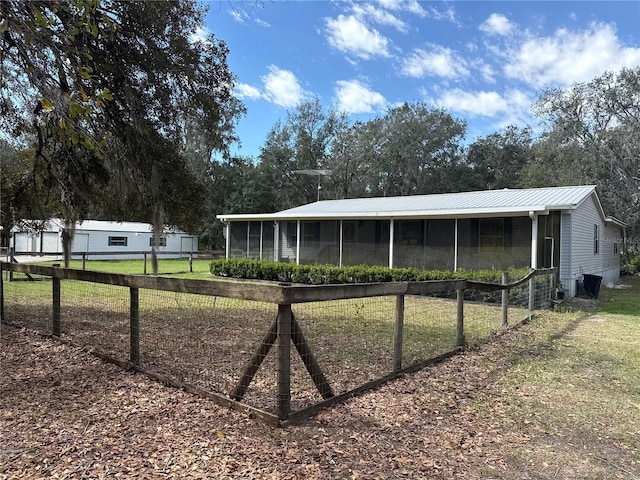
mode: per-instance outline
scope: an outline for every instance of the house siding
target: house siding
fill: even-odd
[[[571,253],[572,235],[572,215],[568,213],[561,213],[560,253],[559,276],[560,281],[571,296],[576,295],[575,282],[572,272],[572,257]]]
[[[611,287],[619,280],[620,274],[620,253],[622,246],[622,242],[623,234],[619,226],[605,225],[602,245],[603,265],[603,281],[605,286]]]
[[[147,224],[139,224],[139,230],[123,230],[124,225],[117,222],[99,222],[105,226],[114,228],[101,230],[83,227],[88,224],[97,222],[88,221],[77,225],[72,246],[72,258],[79,259],[82,253],[102,252],[102,255],[91,255],[89,259],[96,260],[140,258],[140,254],[127,252],[148,252],[152,249],[150,243],[152,237],[151,226]],[[61,231],[54,220],[48,230],[33,234],[21,232],[15,232],[12,241],[12,246],[16,253],[29,254],[62,254],[62,248]],[[166,241],[166,245],[158,248],[158,255],[165,258],[172,258],[180,256],[187,256],[192,252],[197,252],[198,244],[198,237],[180,232],[162,234]],[[109,237],[126,237],[126,245],[110,245]],[[181,252],[178,254],[166,254],[162,252]],[[126,227],[131,227],[132,223],[126,223]]]
[[[571,267],[569,272],[571,285],[572,294],[577,294],[576,281],[581,280],[582,274],[590,274],[603,276],[604,270],[603,266],[604,232],[604,222],[597,208],[592,196],[588,196],[572,213],[571,232],[572,239],[571,248]],[[594,253],[594,226],[597,226],[598,232],[598,252]]]

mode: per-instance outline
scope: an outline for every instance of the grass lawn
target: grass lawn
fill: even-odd
[[[166,259],[160,258],[158,261],[159,275],[186,276],[190,278],[210,278],[210,272],[209,268],[211,260],[194,258],[192,262],[192,272],[189,271],[189,258],[173,259]],[[94,271],[136,275],[145,273],[145,263],[144,259],[133,259],[131,260],[87,260],[84,269]],[[79,269],[83,268],[82,260],[72,260],[70,263],[70,268]],[[152,271],[150,254],[147,258],[146,271],[149,275]],[[39,262],[38,264],[50,266],[53,264],[60,264],[60,261],[49,261],[47,262]]]
[[[624,278],[622,288],[613,289],[603,288],[595,312],[586,313],[575,309],[562,313],[547,312],[522,330],[524,335],[516,335],[505,365],[506,370],[499,383],[507,399],[505,414],[510,422],[520,422],[530,439],[525,448],[517,448],[509,454],[511,463],[531,473],[525,478],[640,478],[640,277]]]

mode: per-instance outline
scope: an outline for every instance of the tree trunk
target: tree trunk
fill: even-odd
[[[71,256],[73,241],[75,233],[75,226],[76,224],[74,220],[65,219],[61,237],[62,239],[62,244],[64,264],[65,268],[69,268]]]
[[[151,259],[152,269],[153,275],[158,275],[159,269],[158,265],[157,250],[160,245],[160,240],[162,236],[163,230],[163,210],[161,206],[156,206],[154,210],[153,219],[153,241],[151,253]]]

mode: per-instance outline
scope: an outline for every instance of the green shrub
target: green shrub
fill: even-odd
[[[300,265],[263,260],[243,259],[216,259],[211,262],[210,270],[213,275],[225,277],[299,283],[317,285],[355,283],[376,283],[385,282],[465,279],[495,283],[501,283],[502,270],[469,270],[461,269],[457,271],[429,270],[414,268],[391,268],[380,266],[361,265],[341,267],[333,265]],[[524,277],[530,271],[526,268],[517,269],[512,267],[509,270],[509,281],[513,281]]]
[[[640,253],[628,253],[622,255],[621,262],[621,274],[626,275],[634,275],[640,273]]]

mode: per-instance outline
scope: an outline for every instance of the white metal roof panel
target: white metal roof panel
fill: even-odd
[[[393,218],[419,216],[423,217],[458,216],[503,214],[508,215],[526,214],[530,211],[566,210],[575,208],[595,191],[595,185],[586,186],[552,187],[524,189],[509,189],[408,196],[367,198],[336,200],[326,200],[300,206],[272,214],[254,215],[221,215],[217,217],[227,220],[292,219],[297,218],[353,218],[380,217]]]

